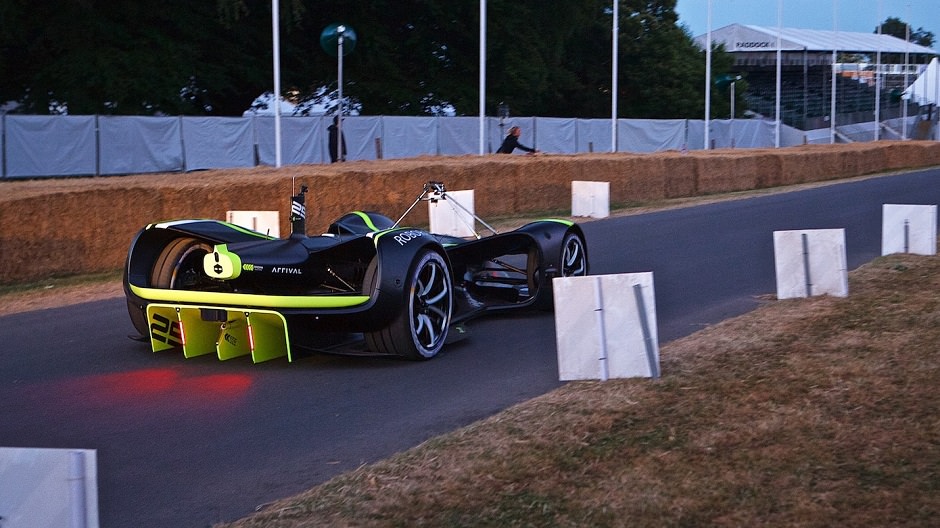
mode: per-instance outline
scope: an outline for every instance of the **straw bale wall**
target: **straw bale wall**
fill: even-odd
[[[609,181],[612,207],[676,198],[799,184],[940,165],[940,143],[919,141],[899,142],[884,141],[846,145],[807,145],[793,148],[681,152],[516,156],[427,157],[403,160],[386,160],[329,165],[313,165],[111,177],[0,181],[0,284],[27,282],[55,276],[117,270],[123,265],[129,243],[138,230],[149,223],[177,218],[224,218],[227,210],[279,210],[282,233],[288,233],[289,196],[302,184],[307,185],[308,233],[321,233],[332,220],[351,210],[375,210],[397,219],[413,201],[426,181],[443,181],[450,190],[474,189],[476,211],[484,218],[531,214],[570,215],[572,181]],[[404,223],[419,226],[427,225],[427,207],[417,206]]]

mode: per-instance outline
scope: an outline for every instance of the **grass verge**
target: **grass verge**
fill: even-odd
[[[940,376],[940,258],[905,255],[882,257],[850,273],[850,297],[771,301],[752,312],[668,344],[661,349],[663,378],[566,383],[562,388],[383,461],[343,475],[299,495],[272,504],[256,515],[218,527],[409,526],[933,526],[940,510],[940,393],[935,386]]]

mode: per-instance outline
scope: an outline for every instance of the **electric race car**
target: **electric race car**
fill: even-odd
[[[351,334],[366,352],[420,360],[434,357],[473,317],[505,309],[552,308],[552,278],[589,274],[586,240],[578,224],[561,220],[540,220],[501,234],[449,196],[442,182],[429,182],[398,221],[374,212],[353,211],[333,222],[322,236],[305,235],[305,185],[291,200],[291,235],[279,239],[226,222],[214,220],[178,220],[151,224],[140,230],[130,246],[124,274],[124,285],[130,318],[142,341],[149,341],[154,352],[180,348],[186,358],[215,352],[221,360],[250,354],[254,363],[285,356],[291,361],[301,350],[328,351],[347,349]],[[475,228],[468,239],[399,226],[404,217],[421,201],[449,204],[493,233],[483,238]]]

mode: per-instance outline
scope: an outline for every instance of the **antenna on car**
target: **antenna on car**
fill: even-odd
[[[291,199],[291,211],[290,215],[291,227],[291,236],[306,236],[305,217],[306,219],[305,200],[305,195],[308,191],[307,185],[301,185],[300,192],[294,195]]]
[[[449,200],[444,182],[429,181],[424,186],[421,192],[412,204],[401,216],[395,223],[392,228],[398,227],[402,221],[413,209],[420,201],[428,201],[434,203],[441,200],[447,201],[453,208],[458,208],[479,222],[494,234],[498,234],[497,230],[488,224],[476,214],[465,207],[455,200]],[[471,225],[474,235],[477,239],[482,238]]]

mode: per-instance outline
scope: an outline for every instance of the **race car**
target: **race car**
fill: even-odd
[[[506,310],[552,308],[552,278],[588,275],[587,243],[579,225],[565,220],[539,220],[502,234],[450,197],[443,182],[428,182],[397,222],[377,212],[353,211],[336,220],[319,237],[306,235],[305,185],[291,199],[291,234],[279,239],[227,222],[203,219],[179,220],[149,224],[137,233],[129,249],[123,279],[130,318],[142,341],[149,341],[154,352],[180,348],[186,358],[214,352],[222,360],[250,354],[255,363],[286,356],[290,362],[302,351],[359,350],[349,342],[362,344],[362,352],[420,360],[432,358],[476,316]],[[447,204],[474,219],[473,235],[466,238],[438,234],[400,225],[407,214],[421,201]],[[476,222],[491,232],[487,237],[476,232]]]

